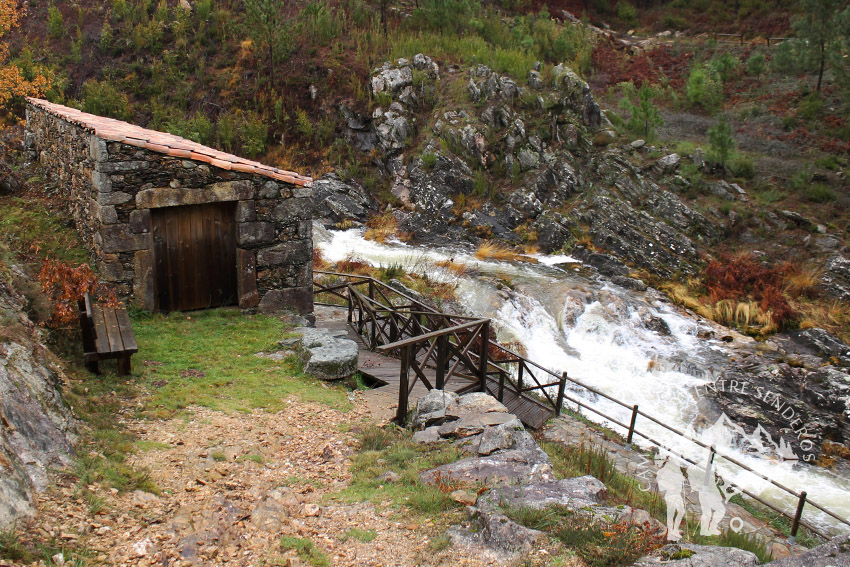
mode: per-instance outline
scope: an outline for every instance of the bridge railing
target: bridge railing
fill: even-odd
[[[426,363],[440,367],[450,349],[455,354],[464,353],[456,377],[478,376],[478,382],[469,381],[480,391],[486,391],[486,377],[490,376],[498,381],[498,390],[491,393],[502,402],[506,391],[519,395],[534,392],[560,414],[566,401],[574,405],[580,414],[583,410],[594,414],[626,431],[626,445],[631,446],[636,435],[688,464],[703,465],[672,446],[687,441],[706,451],[707,462],[713,463],[718,459],[758,477],[796,500],[798,505],[792,514],[733,482],[728,484],[757,502],[791,520],[790,541],[795,542],[800,525],[823,538],[831,537],[826,531],[815,526],[803,517],[805,507],[817,510],[849,528],[850,520],[809,499],[806,491],[797,491],[760,473],[734,457],[720,452],[714,447],[617,398],[569,377],[566,372],[558,374],[491,340],[489,320],[466,317],[439,312],[407,294],[371,277],[314,270],[314,293],[327,301],[315,301],[321,305],[347,306],[349,322],[373,349],[402,356],[402,379],[407,385],[404,401],[400,399],[398,417],[402,424],[406,418],[409,394],[417,380],[423,380]],[[630,421],[626,423],[590,405],[587,401],[570,393],[586,392],[595,397],[601,397],[631,413]],[[637,426],[640,418],[668,431],[681,441],[665,444]],[[407,378],[411,370],[415,373],[412,381]],[[440,340],[451,342],[451,348],[446,344],[440,345]],[[426,378],[423,384],[430,388],[432,384]]]

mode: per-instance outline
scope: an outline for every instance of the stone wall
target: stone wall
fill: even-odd
[[[229,171],[203,163],[100,138],[84,128],[32,104],[27,105],[26,146],[40,162],[49,177],[67,192],[69,209],[102,278],[115,284],[121,297],[133,297],[142,308],[154,309],[153,245],[150,220],[152,208],[236,201],[239,306],[269,312],[291,307],[303,314],[312,312],[312,188],[273,180],[261,174]]]

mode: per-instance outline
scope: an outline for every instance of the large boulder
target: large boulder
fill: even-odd
[[[640,559],[633,567],[650,567],[658,565],[669,565],[673,567],[753,567],[760,564],[757,557],[753,553],[735,548],[698,545],[689,543],[668,544],[649,556]]]
[[[304,372],[326,381],[334,381],[351,377],[357,370],[359,350],[356,342],[341,336],[345,331],[334,333],[320,329],[306,328],[302,330],[303,359],[305,364]]]

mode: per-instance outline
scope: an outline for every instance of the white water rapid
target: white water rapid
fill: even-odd
[[[317,224],[314,228],[314,243],[325,259],[335,262],[351,256],[375,266],[399,265],[409,271],[423,273],[436,280],[456,282],[459,302],[473,315],[492,318],[501,342],[519,343],[529,359],[557,373],[566,370],[570,377],[631,405],[638,404],[641,411],[670,426],[690,433],[789,488],[807,491],[809,498],[846,518],[850,516],[850,480],[825,469],[779,458],[741,451],[712,436],[709,427],[718,417],[702,415],[697,388],[711,381],[725,366],[730,347],[719,340],[706,338],[718,328],[693,317],[669,303],[656,291],[634,292],[592,277],[574,260],[566,256],[537,256],[537,263],[514,263],[476,260],[471,250],[459,248],[427,248],[395,242],[383,244],[363,239],[362,230],[328,231]],[[797,500],[759,478],[718,458],[716,462],[720,476],[770,501],[793,514]],[[636,429],[698,462],[706,457],[706,451],[641,416]],[[626,424],[631,416],[630,410],[575,386],[568,394]],[[846,527],[808,506],[803,519],[836,533],[846,532]],[[459,276],[434,264],[449,259],[469,267],[467,274]],[[585,415],[623,434],[625,430],[585,411]],[[648,448],[652,444],[637,436],[634,443]],[[509,282],[510,291],[498,282]]]

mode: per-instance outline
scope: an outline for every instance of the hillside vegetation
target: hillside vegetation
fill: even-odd
[[[458,0],[302,2],[281,3],[270,0],[119,0],[71,3],[28,2],[25,13],[7,0],[0,11],[17,14],[1,28],[8,47],[7,67],[22,76],[8,100],[6,119],[11,124],[22,117],[22,93],[40,94],[53,101],[177,134],[214,147],[319,177],[333,170],[386,206],[411,208],[391,190],[397,182],[396,162],[428,174],[442,156],[470,167],[470,187],[453,190],[454,224],[470,228],[471,238],[506,239],[463,218],[486,202],[501,209],[519,189],[534,183],[538,172],[497,156],[472,156],[459,138],[438,140],[429,135],[449,111],[477,115],[488,105],[468,94],[469,69],[479,64],[513,80],[522,92],[504,105],[527,125],[527,135],[551,150],[563,145],[562,133],[551,125],[561,107],[539,103],[528,78],[550,84],[560,63],[585,79],[603,106],[618,145],[641,139],[647,143],[628,158],[635,175],[650,175],[721,231],[697,254],[727,253],[727,263],[751,252],[756,265],[785,274],[764,294],[741,282],[726,282],[739,292],[719,292],[709,276],[671,266],[654,274],[676,282],[669,295],[711,317],[759,333],[787,326],[816,325],[847,335],[847,303],[818,298],[814,288],[829,256],[847,242],[849,142],[847,64],[850,12],[826,0],[650,1],[566,0],[559,2]],[[391,92],[375,90],[369,81],[384,62],[411,58],[421,52],[440,65],[438,81],[417,70],[412,86],[423,94],[410,109],[412,129],[394,149],[354,143],[351,124],[372,121],[396,100]],[[616,175],[605,149],[570,150],[580,158],[578,190],[561,198],[554,210],[568,218],[579,205],[575,197],[596,195]],[[573,235],[555,243],[568,249],[577,242],[624,256],[588,232],[593,219],[579,218],[568,227]],[[549,250],[532,218],[509,227],[508,242]],[[683,158],[672,176],[649,173],[657,159],[674,152]],[[510,127],[484,132],[488,148],[510,141]],[[750,199],[729,199],[731,182],[742,188]],[[624,259],[638,269],[643,267],[626,253]],[[779,265],[790,258],[793,271]]]

